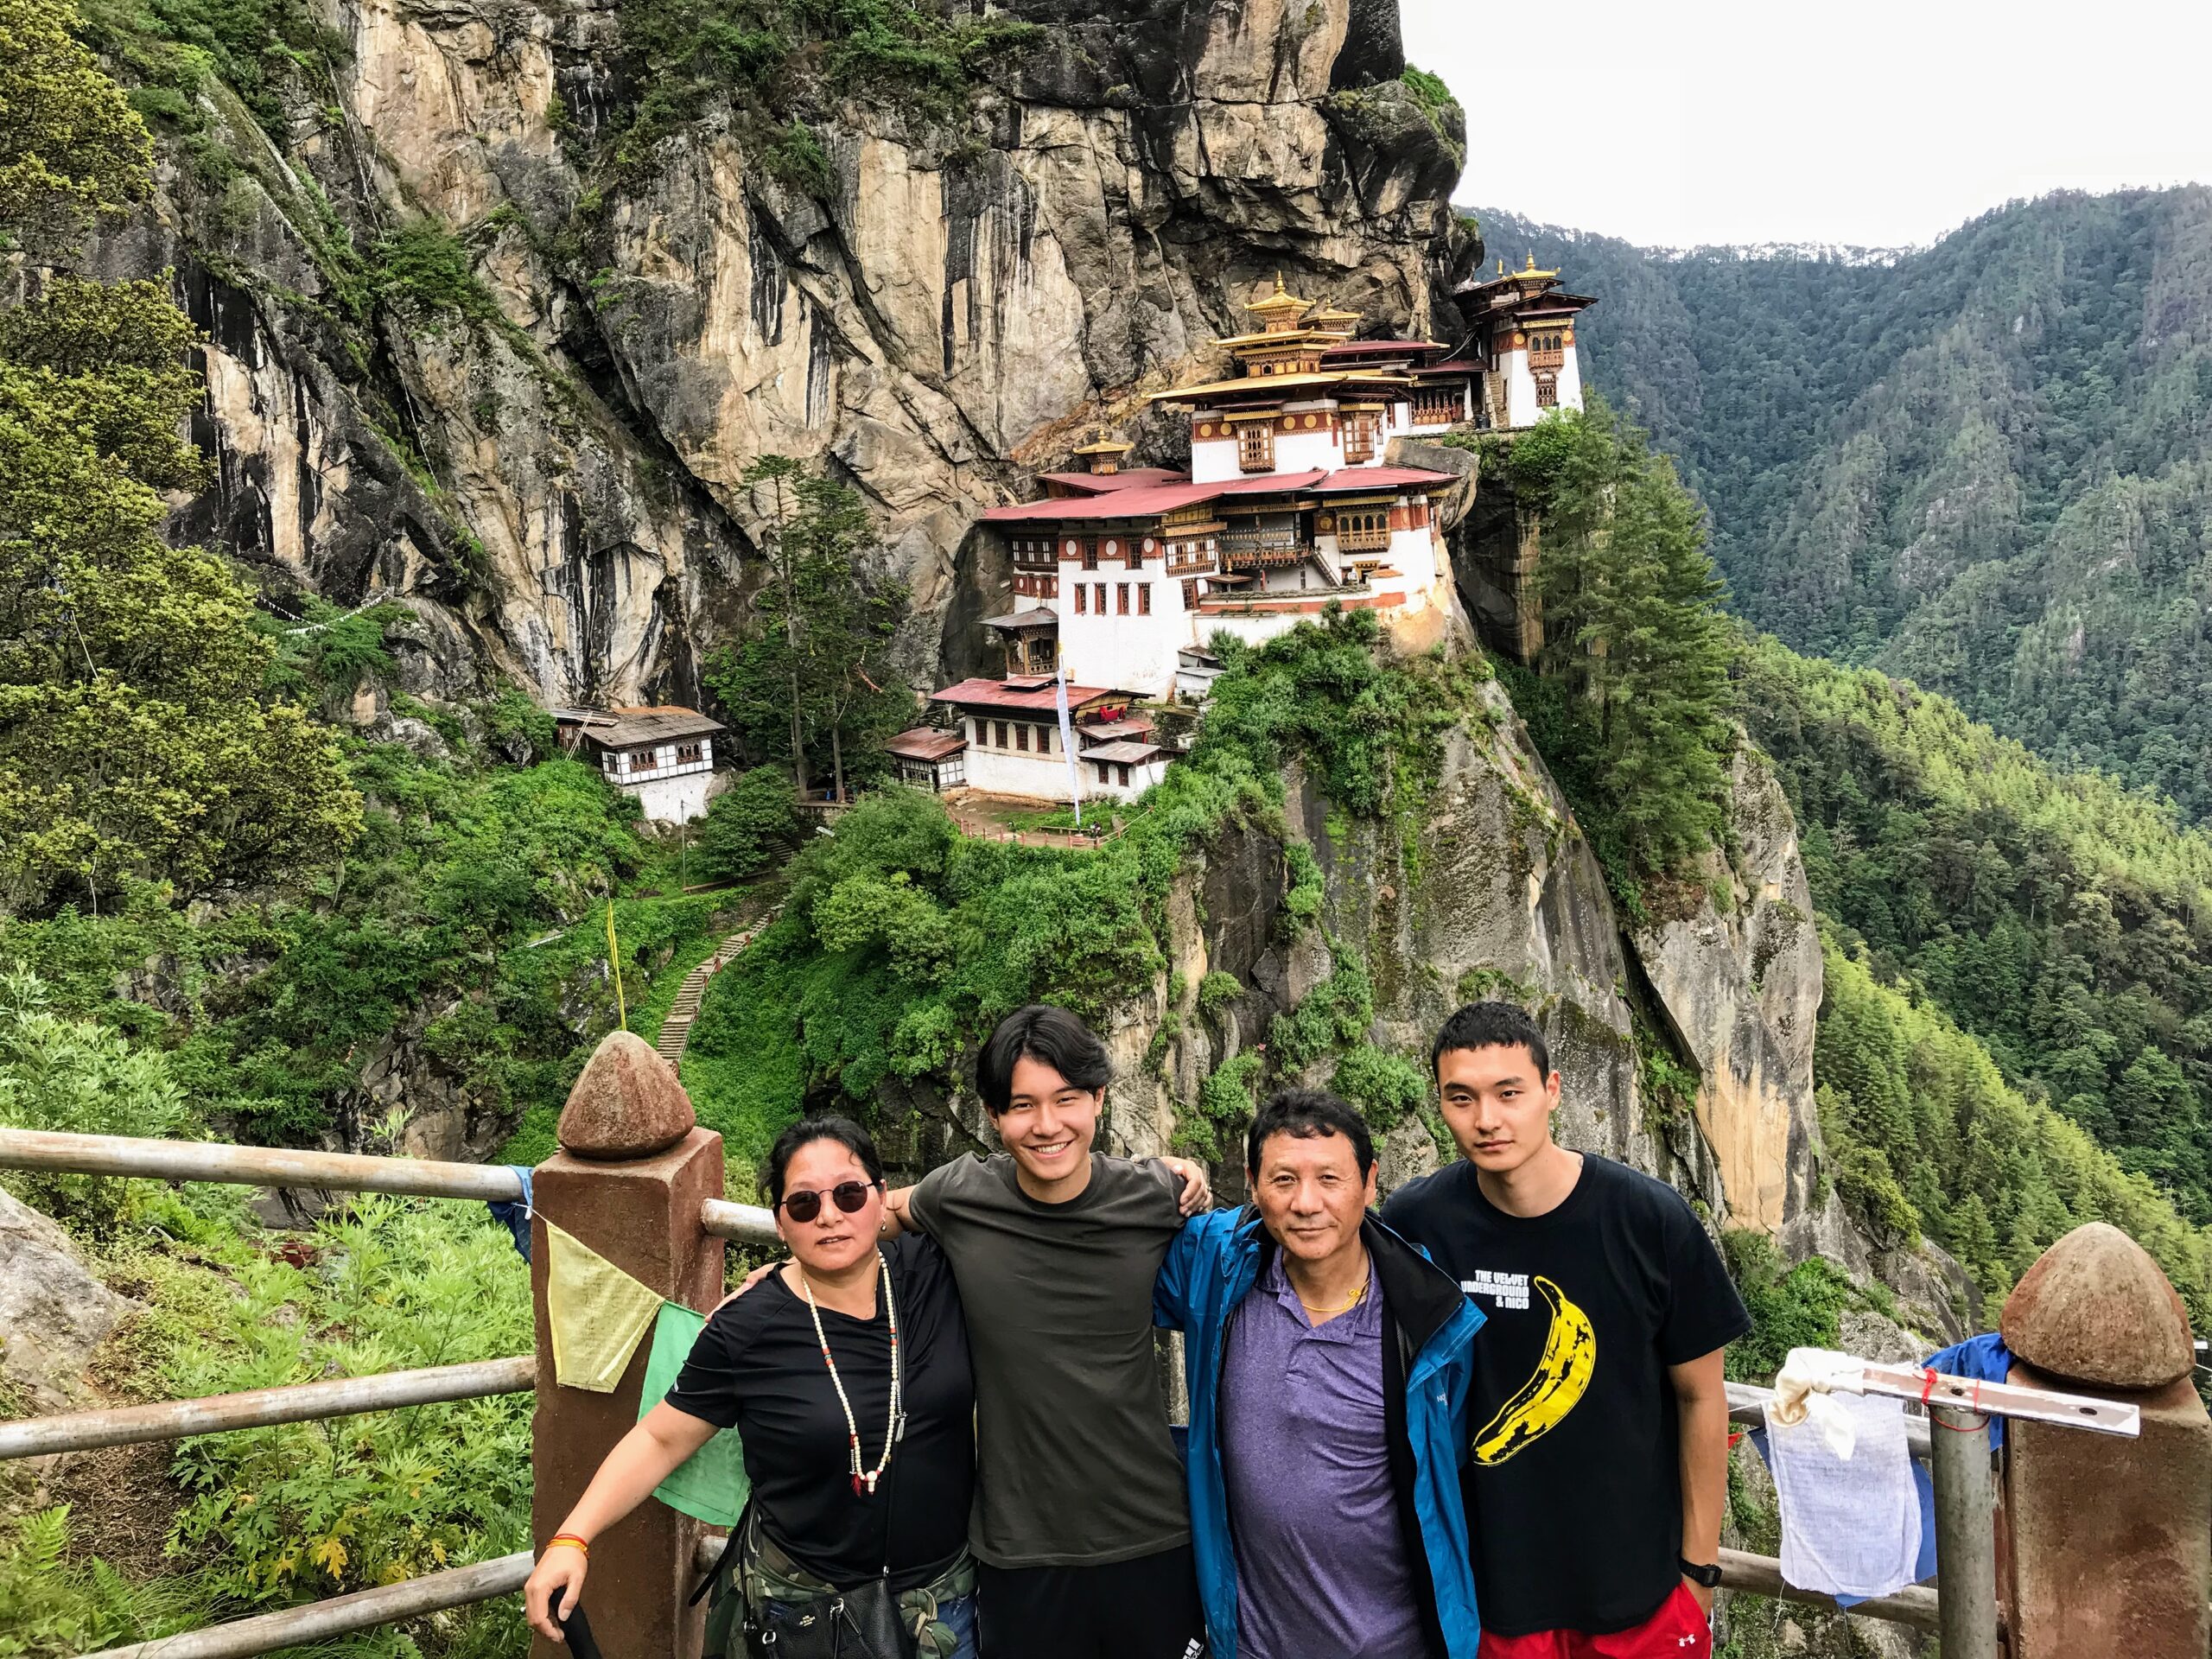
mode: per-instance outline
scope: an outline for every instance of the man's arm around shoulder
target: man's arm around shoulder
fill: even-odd
[[[1171,1243],[1154,1284],[1154,1324],[1166,1328],[1188,1331],[1192,1322],[1203,1316],[1204,1287],[1220,1280],[1224,1255],[1235,1248],[1239,1211],[1217,1209],[1186,1220]]]

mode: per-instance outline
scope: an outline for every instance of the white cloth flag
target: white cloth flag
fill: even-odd
[[[1056,705],[1061,743],[1068,770],[1072,811],[1076,828],[1081,829],[1081,786],[1079,768],[1068,699],[1067,666],[1064,659],[1058,669],[1056,683]]]
[[[1788,1584],[1812,1592],[1866,1598],[1887,1595],[1914,1581],[1921,1541],[1921,1516],[1905,1431],[1904,1402],[1894,1397],[1821,1395],[1824,1410],[1792,1425],[1778,1415],[1771,1401],[1767,1408],[1769,1460],[1779,1497],[1782,1538],[1779,1571]],[[1847,1414],[1850,1433],[1842,1436],[1821,1420]]]

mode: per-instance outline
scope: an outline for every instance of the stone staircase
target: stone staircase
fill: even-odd
[[[746,948],[766,921],[755,922],[725,938],[707,959],[690,972],[681,985],[676,999],[659,1031],[655,1048],[674,1070],[679,1066],[690,1028],[697,1015],[708,982],[713,976]]]

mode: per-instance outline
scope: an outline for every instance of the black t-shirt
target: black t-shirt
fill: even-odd
[[[721,1427],[736,1427],[741,1435],[744,1463],[766,1530],[803,1565],[839,1588],[852,1588],[889,1567],[895,1580],[923,1581],[961,1550],[974,1486],[973,1386],[961,1303],[941,1250],[928,1238],[907,1235],[887,1247],[897,1313],[906,1430],[873,1497],[857,1495],[852,1486],[847,1420],[821,1353],[808,1307],[777,1273],[715,1313],[698,1337],[666,1403]],[[859,1429],[863,1471],[873,1470],[884,1448],[890,1381],[889,1327],[880,1287],[875,1317],[866,1322],[823,1307],[821,1323]]]
[[[1669,1186],[1619,1164],[1587,1153],[1574,1189],[1552,1212],[1526,1219],[1504,1214],[1481,1194],[1474,1166],[1462,1161],[1395,1192],[1381,1211],[1386,1223],[1430,1253],[1489,1317],[1474,1344],[1470,1412],[1471,1453],[1462,1475],[1482,1624],[1504,1637],[1558,1629],[1609,1634],[1647,1620],[1680,1581],[1681,1509],[1677,1410],[1667,1368],[1710,1352],[1747,1332],[1751,1321],[1711,1242],[1682,1198]]]

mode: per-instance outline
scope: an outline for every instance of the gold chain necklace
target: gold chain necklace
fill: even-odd
[[[883,1452],[874,1471],[863,1471],[860,1437],[853,1410],[840,1378],[804,1268],[798,1268],[802,1289],[810,1313],[820,1351],[848,1423],[851,1484],[856,1495],[873,1496],[879,1479],[887,1466],[895,1441],[899,1438],[902,1400],[899,1332],[887,1260],[879,1247],[881,1285],[889,1328],[891,1371],[888,1414]]]
[[[1294,1294],[1309,1315],[1332,1317],[1347,1311],[1361,1303],[1368,1294],[1372,1272],[1370,1265],[1368,1274],[1363,1276],[1357,1288],[1348,1300],[1335,1307],[1318,1308],[1309,1302],[1293,1287]]]

